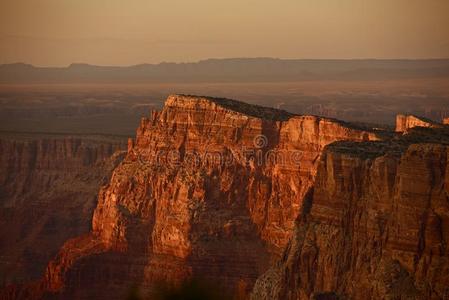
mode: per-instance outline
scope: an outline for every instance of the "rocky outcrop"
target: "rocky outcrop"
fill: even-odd
[[[270,260],[276,259],[292,236],[295,221],[313,184],[322,149],[330,143],[341,140],[366,141],[383,139],[378,133],[334,120],[312,116],[296,116],[283,111],[251,105],[232,100],[180,95],[168,97],[162,112],[153,112],[149,118],[142,119],[134,141],[128,141],[128,155],[115,170],[109,183],[100,190],[92,224],[91,234],[67,242],[58,255],[49,265],[40,289],[63,297],[91,298],[95,297],[122,298],[128,286],[139,285],[143,292],[151,292],[157,282],[179,283],[188,278],[197,277],[207,282],[215,283],[235,296],[246,297],[259,274],[268,268]]]
[[[447,244],[449,237],[449,129],[437,129],[415,128],[400,138],[385,142],[368,142],[364,143],[338,142],[328,146],[321,158],[314,187],[296,223],[294,235],[279,263],[258,279],[252,294],[252,299],[329,299],[380,299],[446,299],[449,295],[449,251]]]
[[[402,133],[406,132],[410,129],[416,127],[441,127],[441,124],[438,123],[426,118],[414,116],[415,115],[403,115],[399,114],[396,118],[396,132],[398,132]]]
[[[109,174],[120,159],[121,155],[115,152],[123,147],[124,143],[119,140],[107,138],[78,138],[9,136],[0,139],[0,280],[1,286],[40,278],[44,274],[46,265],[67,239],[89,232],[91,219],[96,203],[96,195],[100,186],[108,181]]]
[[[158,194],[152,196],[159,201],[167,197],[168,205],[177,189],[182,198],[199,197],[194,201],[201,203],[203,199],[217,198],[217,202],[228,199],[242,204],[249,209],[249,216],[261,232],[263,239],[272,245],[274,249],[281,249],[287,241],[303,197],[312,181],[316,167],[316,162],[324,146],[336,140],[374,140],[380,138],[374,133],[352,128],[337,121],[310,116],[294,116],[282,111],[254,106],[239,102],[219,99],[183,96],[172,96],[167,99],[164,110],[160,113],[153,113],[151,119],[143,119],[137,133],[135,146],[130,145],[128,159],[115,173],[121,180],[129,178],[129,169],[143,170],[146,175],[158,174],[155,185],[161,184],[163,171],[168,172],[167,187],[175,189],[166,195]],[[103,217],[112,215],[110,210],[106,211],[99,206],[93,221],[93,228],[109,243],[117,245],[122,241],[116,229],[102,227],[105,222]],[[174,250],[170,253],[183,257],[183,249]],[[162,170],[151,169],[151,167],[164,165]],[[131,213],[140,212],[138,208],[132,207]],[[147,188],[152,192],[157,190],[157,186]],[[288,197],[279,197],[279,193],[288,194]],[[129,188],[129,192],[136,193],[135,188]],[[247,182],[248,186],[244,188],[242,182]],[[111,202],[107,194],[106,204]],[[147,203],[148,198],[140,200]],[[116,184],[113,177],[111,184]],[[207,191],[212,186],[215,190]]]
[[[100,189],[97,206],[93,215],[91,232],[67,241],[47,268],[44,279],[24,287],[10,286],[2,294],[5,299],[32,298],[122,299],[134,291],[151,298],[162,283],[175,287],[188,279],[195,278],[226,291],[234,298],[247,298],[251,290],[252,299],[444,299],[449,293],[449,254],[446,243],[449,238],[449,128],[409,117],[398,118],[402,134],[395,135],[363,129],[336,120],[311,116],[297,116],[283,111],[246,104],[232,100],[180,95],[173,95],[167,99],[164,109],[141,120],[135,140],[129,139],[126,157],[115,169],[109,182]]]

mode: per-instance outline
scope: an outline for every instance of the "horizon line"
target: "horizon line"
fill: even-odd
[[[185,64],[196,64],[209,61],[244,60],[263,60],[296,61],[428,61],[449,60],[449,57],[439,57],[417,58],[374,58],[370,57],[364,58],[290,58],[268,57],[260,56],[262,57],[228,57],[218,58],[214,57],[188,61],[163,61],[155,63],[150,63],[146,62],[135,64],[120,64],[116,65],[110,64],[98,64],[83,62],[74,62],[64,65],[43,65],[24,62],[23,61],[2,63],[1,62],[0,66],[17,65],[21,65],[30,66],[36,68],[68,68],[76,66],[110,67],[124,68],[128,67],[145,66],[154,66],[168,64],[180,65]]]

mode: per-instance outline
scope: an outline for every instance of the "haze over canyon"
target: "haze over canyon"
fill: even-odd
[[[449,0],[225,0],[127,0],[0,0],[0,300],[375,300],[449,300]]]

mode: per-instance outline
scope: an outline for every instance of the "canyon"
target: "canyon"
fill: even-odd
[[[296,222],[295,232],[280,262],[258,279],[251,299],[447,299],[449,295],[449,252],[447,245],[449,234],[449,147],[449,128],[430,129],[423,127],[416,127],[408,131],[404,136],[387,142],[365,142],[361,143],[339,142],[330,145],[321,157],[313,192]]]
[[[90,231],[90,223],[96,201],[96,196],[101,185],[106,183],[112,170],[123,157],[126,147],[122,140],[100,137],[76,137],[11,135],[0,137],[0,246],[0,284],[5,285],[38,279],[43,276],[47,264],[67,239]]]
[[[301,115],[227,99],[184,95],[170,95],[161,111],[154,111],[141,120],[134,139],[129,139],[127,152],[121,156],[110,149],[105,155],[88,155],[88,162],[108,161],[108,167],[98,167],[98,175],[114,169],[102,182],[96,201],[80,193],[76,198],[96,208],[83,216],[84,230],[72,231],[56,256],[50,261],[42,278],[20,284],[11,283],[0,292],[1,299],[124,299],[135,289],[141,298],[155,298],[161,284],[174,288],[191,279],[197,279],[221,291],[222,298],[251,299],[354,299],[371,298],[397,299],[402,296],[419,299],[442,299],[448,292],[449,253],[445,245],[449,235],[448,127],[413,116],[398,116],[396,132],[356,125],[329,118]],[[71,186],[74,190],[93,191],[82,186]],[[87,231],[86,221],[91,218],[91,229]],[[15,147],[1,144],[7,150]],[[30,184],[18,179],[17,184]]]

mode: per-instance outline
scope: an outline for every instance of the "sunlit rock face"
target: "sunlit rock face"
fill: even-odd
[[[169,96],[162,111],[153,113],[147,118],[142,118],[135,140],[128,141],[128,152],[124,160],[114,171],[110,182],[101,189],[92,222],[92,232],[87,235],[68,241],[49,265],[44,280],[25,290],[9,289],[10,294],[23,295],[30,291],[51,294],[61,298],[75,296],[81,298],[99,297],[122,298],[130,286],[139,285],[143,292],[151,294],[156,284],[162,282],[176,284],[193,277],[212,283],[234,296],[247,297],[255,281],[282,252],[292,235],[297,217],[313,185],[323,148],[330,143],[341,140],[363,141],[380,140],[382,136],[372,131],[358,128],[340,121],[312,116],[296,116],[284,111],[251,105],[232,100],[182,95]]]
[[[279,264],[272,268],[259,278],[252,294],[253,299],[441,299],[449,295],[449,250],[445,242],[449,239],[449,134],[447,129],[436,129],[416,128],[400,138],[384,142],[370,142],[364,143],[340,142],[330,145],[321,157],[312,195],[306,202],[295,226],[295,232]]]
[[[399,114],[396,118],[396,132],[404,133],[411,129],[415,127],[441,127],[441,124],[437,123],[433,121],[422,117],[418,117],[413,115],[403,115]]]
[[[192,231],[191,224],[202,223],[210,225],[221,218],[222,212],[236,205],[235,213],[245,218],[256,226],[262,237],[275,252],[286,244],[304,196],[313,181],[319,156],[324,146],[336,140],[374,140],[379,138],[373,133],[351,128],[336,121],[309,116],[296,116],[277,110],[252,106],[236,101],[188,96],[170,96],[162,112],[152,114],[151,118],[142,120],[137,132],[135,144],[130,150],[126,161],[116,170],[103,200],[101,194],[98,208],[93,221],[94,232],[98,233],[106,243],[118,248],[126,247],[125,231],[115,222],[105,222],[103,218],[121,214],[117,209],[117,202],[131,214],[154,220],[152,247],[154,251],[183,258],[189,254],[191,249],[191,239],[187,237]],[[212,210],[206,213],[211,222],[198,222],[203,216],[199,213],[205,209],[197,205],[217,207],[217,216],[211,216]],[[226,222],[241,222],[225,215],[216,230],[221,231]],[[179,223],[169,227],[171,216],[176,216]],[[153,213],[151,204],[155,201],[161,205]],[[130,186],[130,171],[134,175],[136,181]],[[145,182],[141,176],[135,175],[136,171],[147,177]]]

